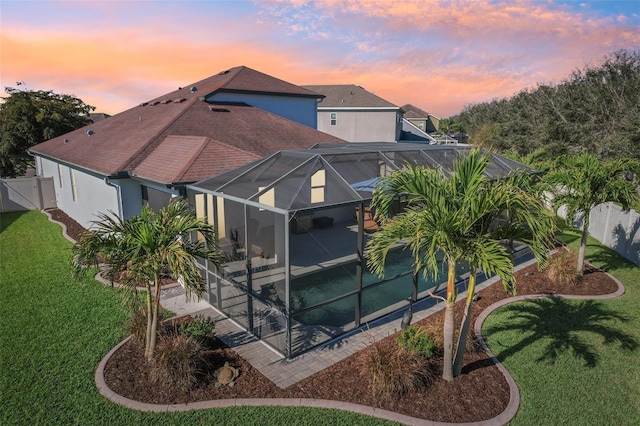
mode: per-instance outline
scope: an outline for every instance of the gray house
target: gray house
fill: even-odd
[[[185,185],[219,174],[284,149],[303,149],[318,143],[345,142],[338,138],[316,130],[317,104],[322,95],[243,66],[224,71],[148,101],[116,115],[102,119],[82,128],[34,146],[29,151],[35,156],[38,176],[53,177],[58,207],[82,225],[88,227],[98,214],[112,211],[124,218],[139,214],[144,203],[156,209],[166,205],[172,197],[185,195]]]
[[[302,87],[324,95],[323,99],[318,105],[318,130],[328,133],[350,142],[396,142],[400,140],[402,128],[402,109],[357,85],[351,84],[347,85],[307,85]]]

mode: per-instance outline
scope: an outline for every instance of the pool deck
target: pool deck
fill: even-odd
[[[218,337],[280,388],[286,388],[346,358],[373,343],[393,334],[400,329],[402,310],[367,324],[359,329],[344,335],[308,352],[289,360],[276,352],[203,300],[187,300],[181,287],[166,290],[162,297],[162,306],[178,315],[192,315],[201,314],[216,320],[216,333]],[[420,321],[444,308],[444,302],[428,297],[413,304],[413,322]],[[477,292],[498,281],[499,277],[493,277],[477,285]],[[517,265],[516,271],[535,263],[534,259]],[[467,292],[461,290],[458,296],[458,300],[465,298]]]

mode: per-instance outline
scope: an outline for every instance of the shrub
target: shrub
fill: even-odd
[[[169,333],[169,334],[159,336],[159,340],[156,346],[155,356],[150,375],[153,382],[180,388],[184,390],[190,390],[197,381],[197,376],[200,371],[200,366],[203,361],[202,347],[198,341],[185,335]]]
[[[401,330],[397,335],[397,339],[400,346],[408,350],[416,353],[426,358],[429,358],[433,356],[433,352],[436,346],[434,340],[426,331],[423,327],[415,326],[408,326],[405,330]]]
[[[143,306],[139,308],[131,311],[131,315],[128,321],[127,327],[127,331],[132,335],[132,341],[135,345],[143,347],[145,346],[146,335],[147,325],[147,315],[146,310]]]
[[[392,343],[382,343],[374,344],[366,353],[364,359],[370,378],[372,390],[377,397],[392,399],[398,399],[407,393],[415,391],[431,382],[432,376],[427,367],[424,357],[415,352],[403,348],[392,341]]]
[[[216,338],[215,331],[215,322],[212,318],[201,315],[197,315],[194,320],[181,322],[178,327],[178,332],[183,335],[194,339],[205,348],[211,348]]]
[[[556,256],[552,257],[547,268],[547,272],[548,276],[551,280],[563,285],[574,285],[578,283],[579,277],[576,266],[577,266],[577,255],[573,252],[563,250]]]
[[[433,352],[440,354],[444,351],[444,337],[443,332],[444,316],[440,315],[430,317],[423,327],[424,331],[431,338],[434,343],[434,347]],[[471,331],[468,336],[466,341],[465,352],[470,353],[474,353],[482,350],[476,335]],[[454,335],[454,344],[457,342],[459,334],[459,329],[456,329]]]

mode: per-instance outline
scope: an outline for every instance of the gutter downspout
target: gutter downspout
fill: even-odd
[[[109,177],[105,177],[104,180],[107,185],[111,187],[115,188],[117,197],[118,209],[118,216],[122,219],[124,219],[123,214],[123,209],[121,191],[121,186],[112,182]]]

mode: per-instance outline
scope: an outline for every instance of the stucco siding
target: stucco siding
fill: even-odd
[[[316,129],[317,123],[317,102],[314,98],[274,96],[251,94],[223,93],[216,94],[206,100],[210,101],[223,102],[243,102],[247,104],[270,112],[293,121],[307,126]]]
[[[350,110],[322,110],[318,112],[318,130],[328,133],[351,142],[396,142],[399,138],[401,128],[398,121],[399,114],[397,110],[368,111]],[[336,113],[336,125],[331,126],[331,114]]]
[[[65,165],[40,157],[41,170],[44,177],[53,177],[57,203],[58,207],[81,225],[88,228],[100,212],[106,212],[111,211],[118,212],[119,208],[116,189],[106,185],[103,177],[96,175]]]

